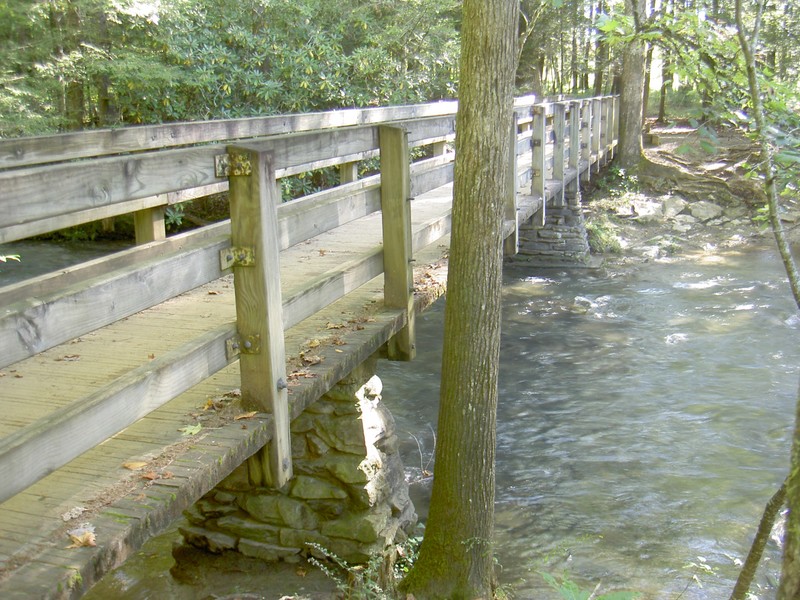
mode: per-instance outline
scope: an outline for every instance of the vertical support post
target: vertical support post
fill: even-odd
[[[608,97],[602,97],[600,100],[600,145],[598,161],[598,171],[601,166],[606,164],[608,160],[608,139],[607,135],[608,125]]]
[[[564,104],[559,102],[554,105],[553,121],[554,143],[553,166],[553,178],[561,183],[560,189],[555,194],[553,203],[555,207],[564,207],[565,167],[565,145],[566,123],[566,109]]]
[[[591,141],[591,153],[594,161],[592,170],[596,173],[600,171],[601,156],[602,106],[602,101],[598,98],[592,99],[592,109],[591,126],[592,130]]]
[[[135,241],[137,245],[160,240],[165,239],[166,235],[165,220],[165,206],[159,206],[134,212]]]
[[[610,96],[610,107],[609,128],[608,139],[610,146],[610,159],[613,159],[616,153],[617,133],[617,104],[618,96]]]
[[[568,164],[570,172],[570,180],[566,187],[566,193],[571,205],[573,201],[578,199],[579,183],[579,167],[581,148],[581,131],[580,127],[581,121],[581,105],[580,101],[570,102],[569,117],[569,155]]]
[[[270,153],[251,147],[230,146],[228,150],[232,167],[229,180],[232,250],[234,258],[234,280],[242,399],[245,406],[272,414],[274,430],[268,461],[260,461],[265,474],[261,481],[280,489],[292,476],[291,447],[280,277],[277,207],[281,200]]]
[[[517,216],[518,170],[517,154],[518,140],[518,118],[515,110],[512,115],[509,137],[509,155],[508,159],[504,211],[504,218],[506,222],[512,221],[514,225],[512,231],[504,240],[504,256],[513,256],[518,253],[519,245],[519,225]]]
[[[546,211],[546,164],[545,159],[546,137],[546,106],[541,103],[532,107],[533,115],[531,145],[532,143],[532,173],[531,192],[532,196],[541,198],[541,209],[534,214],[534,225],[541,226],[545,225]]]
[[[581,152],[580,157],[582,170],[580,179],[584,182],[589,182],[591,178],[591,131],[592,109],[592,100],[584,100],[581,103],[580,115],[581,113],[580,136],[580,140]]]
[[[433,157],[446,155],[447,150],[447,143],[444,141],[440,141],[432,143],[432,155]]]
[[[358,180],[358,162],[349,162],[339,165],[340,184],[350,183]]]
[[[380,126],[379,133],[381,164],[381,196],[383,235],[384,285],[384,299],[386,307],[406,309],[407,315],[407,325],[388,341],[389,360],[412,360],[416,354],[415,343],[415,320],[411,233],[410,196],[410,174],[408,136],[407,131],[398,127]]]

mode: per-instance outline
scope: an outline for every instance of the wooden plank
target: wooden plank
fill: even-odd
[[[202,143],[216,142],[330,128],[382,123],[443,115],[454,115],[458,106],[454,100],[426,104],[358,109],[345,109],[323,112],[182,123],[100,130],[5,140],[0,140],[0,168],[18,167],[41,163],[63,161],[95,156],[160,149]]]
[[[41,167],[32,167],[0,172],[0,187],[3,191],[0,201],[0,228],[15,225],[155,195],[215,183],[214,156],[224,152],[221,146],[210,145],[195,148],[143,153],[119,157]],[[53,190],[58,190],[58,202],[53,202]]]
[[[389,308],[404,308],[407,312],[407,324],[389,343],[389,359],[394,360],[412,360],[415,353],[412,248],[411,233],[410,188],[408,137],[407,131],[396,127],[380,126],[381,168],[381,191],[384,275],[384,303]]]
[[[558,103],[553,105],[554,112],[553,117],[553,179],[562,183],[559,193],[558,191],[553,198],[553,205],[556,207],[564,207],[564,199],[565,146],[566,128],[566,106],[562,103]]]
[[[238,333],[239,337],[242,400],[245,405],[272,414],[274,426],[269,468],[263,479],[277,488],[283,487],[292,477],[291,448],[281,292],[277,206],[282,202],[272,161],[274,155],[254,147],[234,147],[228,148],[232,164],[235,160],[243,165],[243,173],[230,176],[230,197],[233,246],[252,253],[253,265],[234,265],[234,278]]]
[[[591,135],[591,153],[594,161],[592,170],[596,173],[600,171],[601,164],[600,157],[602,146],[601,134],[602,132],[602,117],[603,119],[602,102],[599,98],[591,99],[592,106]]]
[[[346,163],[339,165],[340,184],[350,183],[358,180],[358,161]]]
[[[454,153],[449,153],[425,160],[411,164],[411,189],[410,193],[413,198],[424,194],[432,190],[443,186],[453,181],[453,163]]]
[[[166,238],[165,215],[165,208],[162,206],[147,209],[134,213],[134,223],[136,244],[143,244],[164,239]]]
[[[513,112],[509,131],[508,160],[506,174],[503,219],[513,225],[504,240],[503,245],[504,256],[513,256],[518,253],[519,245],[519,239],[517,213],[518,175],[518,162],[517,158],[518,146],[518,116]]]
[[[226,340],[235,335],[235,329],[231,323],[220,327],[132,371],[96,392],[80,403],[74,403],[19,431],[0,440],[0,500],[2,502],[144,416],[231,362],[226,355]]]
[[[531,194],[539,197],[543,200],[541,210],[536,213],[535,217],[535,223],[539,226],[543,226],[545,222],[546,200],[545,188],[546,178],[546,128],[545,105],[538,105],[533,107],[532,146],[532,162],[531,167],[532,171],[531,190]]]
[[[6,366],[93,330],[133,314],[220,277],[224,272],[220,269],[219,253],[230,244],[226,235],[207,242],[198,248],[187,248],[160,259],[154,258],[147,262],[118,270],[113,275],[63,290],[45,298],[31,297],[7,308],[0,318],[0,346],[3,350],[0,360],[0,366]]]
[[[569,176],[567,185],[565,191],[572,206],[580,202],[579,191],[578,165],[580,158],[581,145],[580,126],[580,101],[574,101],[569,103],[569,126],[568,171],[575,174]]]
[[[581,171],[581,181],[588,182],[591,177],[591,137],[592,131],[591,127],[592,119],[592,100],[584,100],[581,104],[581,123],[580,127],[581,137],[581,153],[580,157],[581,163],[585,163],[587,168]]]

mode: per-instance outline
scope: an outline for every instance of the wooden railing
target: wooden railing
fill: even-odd
[[[452,181],[456,102],[423,105],[142,127],[0,141],[0,244],[127,213],[135,214],[137,247],[0,289],[0,367],[7,366],[169,299],[234,271],[238,320],[200,335],[195,340],[132,371],[89,396],[0,440],[0,480],[4,481],[1,502],[234,361],[240,360],[243,394],[256,408],[273,413],[275,425],[272,472],[277,486],[291,476],[283,331],[383,273],[387,306],[407,311],[407,328],[392,341],[390,352],[396,359],[414,356],[411,254],[449,233],[449,213],[411,232],[409,200]],[[514,182],[507,204],[507,251],[514,252],[520,213],[518,189],[532,185],[527,197],[538,201],[537,213],[541,219],[547,197],[563,203],[563,195],[613,154],[616,137],[615,97],[538,104],[530,97],[517,100],[513,133],[509,137],[516,152],[508,173]],[[277,253],[321,233],[379,210],[383,215],[383,243],[361,257],[325,274],[289,296],[281,298]],[[232,219],[167,238],[164,229],[164,210],[169,205],[229,189]],[[278,179],[323,167],[339,167],[341,185],[281,204]],[[380,174],[358,179],[355,164],[380,155]],[[426,158],[410,163],[409,149],[427,147]],[[83,435],[69,435],[79,424]]]

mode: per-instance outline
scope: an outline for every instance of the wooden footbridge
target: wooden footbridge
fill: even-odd
[[[270,453],[266,478],[278,487],[292,476],[288,423],[358,364],[383,347],[390,358],[409,359],[414,355],[413,314],[443,291],[450,212],[456,102],[129,128],[0,141],[0,244],[94,221],[133,213],[136,247],[0,289],[0,598],[76,598],[249,457],[261,451]],[[616,98],[610,97],[543,103],[528,97],[517,100],[509,176],[515,183],[506,208],[507,252],[516,252],[518,224],[543,215],[547,199],[556,206],[613,155],[616,139]],[[177,235],[165,236],[164,215],[168,206],[227,190],[232,219]],[[310,170],[337,167],[341,184],[290,202],[281,202],[280,179]],[[359,178],[359,165],[375,164],[380,157],[380,172]]]

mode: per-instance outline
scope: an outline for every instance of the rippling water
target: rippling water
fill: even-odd
[[[562,574],[590,589],[602,581],[601,591],[618,588],[642,592],[644,598],[676,598],[689,586],[682,598],[727,598],[765,504],[787,473],[791,429],[798,384],[797,318],[779,259],[772,251],[758,250],[641,265],[624,273],[597,271],[508,271],[506,278],[498,420],[497,490],[497,544],[504,582],[513,585],[519,598],[553,598],[538,571]],[[436,416],[444,307],[438,306],[420,317],[417,360],[410,363],[379,363],[385,398],[407,436],[404,448],[406,463],[414,472],[429,467]],[[759,577],[759,598],[771,598],[781,553],[771,541]],[[703,559],[713,574],[686,567]],[[425,490],[416,494],[420,512],[425,516]],[[691,579],[696,573],[703,588]]]

